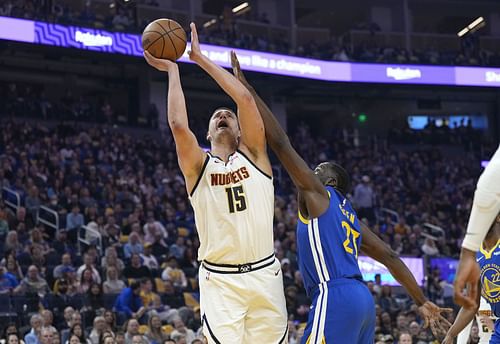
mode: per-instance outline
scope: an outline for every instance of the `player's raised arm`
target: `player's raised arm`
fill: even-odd
[[[168,73],[169,77],[168,100],[168,109],[167,114],[169,126],[172,131],[176,146],[179,165],[186,180],[187,191],[190,193],[200,172],[205,158],[205,154],[200,147],[195,136],[189,128],[188,119],[184,95],[181,85],[179,72],[177,64],[168,60],[155,58],[149,52],[145,51],[144,54],[146,61],[152,66],[161,71]]]
[[[289,174],[300,193],[306,203],[309,217],[317,217],[323,213],[327,208],[329,203],[327,191],[320,181],[306,163],[299,155],[293,147],[287,135],[269,108],[247,81],[241,70],[236,54],[232,51],[231,56],[232,65],[234,74],[249,91],[255,100],[258,109],[264,123],[266,139],[270,147],[275,153]]]
[[[233,100],[237,104],[239,113],[238,112],[241,129],[241,141],[252,154],[255,158],[259,158],[262,153],[266,154],[266,145],[264,127],[262,120],[258,113],[257,107],[253,98],[249,91],[230,73],[210,60],[209,58],[202,54],[199,44],[195,23],[191,23],[191,50],[189,53],[190,59],[195,62],[211,76],[218,84]]]
[[[424,327],[430,326],[432,331],[435,336],[446,334],[446,327],[451,325],[441,314],[441,312],[452,312],[452,309],[446,309],[440,308],[433,303],[427,300],[411,272],[394,251],[369,229],[365,224],[360,221],[362,233],[362,242],[361,249],[364,253],[386,266],[395,279],[402,285],[419,308],[421,314],[425,321]]]

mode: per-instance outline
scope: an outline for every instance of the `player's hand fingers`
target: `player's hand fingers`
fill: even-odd
[[[234,75],[237,75],[239,66],[238,65],[238,61],[235,53],[232,49],[231,54],[231,63]]]
[[[441,324],[444,324],[449,327],[451,326],[451,324],[447,319],[442,316],[439,316],[439,320]]]
[[[453,309],[451,308],[440,308],[440,313],[452,313],[453,311]]]
[[[147,63],[156,68],[158,68],[158,63],[157,59],[152,56],[146,49],[144,52],[145,61],[146,59]]]
[[[190,23],[191,33],[191,44],[195,43],[196,44],[198,43],[198,39],[196,26],[194,22],[192,22]]]
[[[429,325],[429,320],[427,316],[425,317],[424,318],[424,323],[423,328],[426,329]]]

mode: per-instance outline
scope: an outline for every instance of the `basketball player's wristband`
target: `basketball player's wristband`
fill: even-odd
[[[500,146],[499,148],[478,180],[477,187],[475,192],[470,216],[465,237],[461,246],[474,252],[478,251],[483,241],[500,210]]]

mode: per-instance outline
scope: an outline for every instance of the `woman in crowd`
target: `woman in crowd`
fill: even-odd
[[[117,269],[115,266],[111,266],[107,268],[106,274],[107,278],[103,284],[103,290],[104,294],[119,294],[126,286],[123,280],[119,279],[118,278],[118,274]]]
[[[152,315],[149,319],[148,324],[148,329],[145,336],[151,344],[159,344],[163,343],[163,341],[169,338],[168,334],[165,333],[162,328],[162,323],[160,317],[156,315]]]
[[[93,270],[89,268],[86,268],[83,272],[81,276],[79,287],[79,293],[82,294],[87,293],[92,285],[95,284],[93,276]]]

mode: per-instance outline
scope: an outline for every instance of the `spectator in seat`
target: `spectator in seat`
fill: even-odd
[[[158,294],[154,294],[152,298],[152,304],[149,308],[149,312],[148,313],[150,317],[154,316],[158,316],[162,322],[171,323],[175,317],[179,316],[179,313],[177,309],[173,308],[166,304],[163,304],[161,299]]]
[[[7,235],[5,241],[4,248],[5,252],[9,252],[7,251],[13,252],[16,256],[20,254],[23,250],[23,246],[21,242],[20,244],[18,237],[18,234],[16,230],[12,230],[7,233]]]
[[[97,316],[93,321],[93,327],[89,335],[89,340],[90,340],[92,344],[100,344],[99,339],[106,329],[106,322],[103,316]]]
[[[39,314],[36,314],[31,317],[30,322],[31,329],[26,335],[24,338],[25,343],[28,344],[40,344],[39,336],[40,338],[43,323],[43,319],[42,318]]]
[[[19,284],[16,277],[7,271],[6,267],[2,265],[0,265],[0,294],[10,294],[18,285]]]
[[[195,334],[192,330],[187,328],[182,320],[183,319],[178,318],[173,320],[175,321],[173,323],[174,329],[171,334],[171,338],[181,337],[185,337],[185,339],[187,343],[191,343],[195,338]]]
[[[67,268],[71,268],[74,269],[76,268],[72,265],[72,261],[70,253],[66,253],[62,255],[61,260],[61,264],[55,267],[53,271],[53,275],[54,279],[58,279],[63,277],[63,270]]]
[[[167,261],[167,265],[161,276],[164,281],[171,281],[175,288],[183,289],[187,288],[187,281],[186,277],[184,273],[178,266],[177,260],[175,256],[170,256]]]
[[[125,266],[123,262],[118,256],[117,249],[113,246],[109,246],[106,250],[105,256],[103,257],[101,265],[102,268],[105,272],[111,266],[113,266],[117,269],[119,276],[125,267]]]
[[[153,315],[149,317],[148,324],[148,329],[145,335],[149,342],[149,343],[156,344],[162,344],[165,340],[169,339],[169,335],[163,331],[162,327],[162,323],[160,317],[156,315]]]
[[[139,281],[135,281],[127,288],[123,289],[121,293],[118,296],[115,302],[114,309],[123,320],[123,315],[128,318],[140,319],[144,313],[145,313],[146,309],[143,305],[142,300],[140,296],[141,285]]]
[[[84,330],[82,326],[82,324],[74,324],[69,331],[68,336],[68,338],[72,338],[74,336],[78,337],[79,340],[81,344],[92,344],[92,342],[88,339],[86,338]],[[65,343],[64,340],[63,343]]]
[[[50,328],[44,327],[41,329],[40,338],[40,343],[43,344],[55,344],[54,337],[54,332],[57,333],[57,330]]]
[[[82,319],[80,313],[76,311],[74,311],[71,317],[70,325],[68,329],[63,330],[61,333],[61,339],[62,343],[67,343],[68,340],[71,334],[76,334],[81,338],[83,334],[83,330],[81,334],[79,330],[83,329],[82,328]],[[82,341],[82,343],[86,343],[86,341]]]
[[[84,218],[82,214],[80,213],[80,209],[78,205],[74,205],[72,206],[72,210],[66,217],[66,227],[69,232],[76,238],[76,231],[80,229],[84,224]]]
[[[111,266],[107,268],[106,273],[107,278],[103,284],[103,292],[106,294],[119,294],[126,286],[123,280],[119,279],[118,278],[118,274],[117,270],[115,266]]]
[[[158,262],[156,258],[152,253],[152,243],[148,242],[147,241],[144,245],[144,251],[140,256],[144,266],[146,266],[154,275],[159,268],[159,266]]]
[[[141,336],[140,335],[139,330],[139,323],[134,317],[133,319],[129,319],[126,323],[124,327],[126,331],[125,334],[125,344],[132,344],[133,342],[133,337],[137,335]]]
[[[88,292],[90,288],[95,282],[93,278],[93,276],[92,269],[88,268],[86,268],[81,275],[81,280],[80,278],[78,292],[80,294],[84,294]]]
[[[93,283],[90,287],[87,292],[83,303],[84,307],[81,310],[82,315],[84,318],[86,324],[91,323],[94,318],[98,315],[102,315],[105,310],[103,297],[100,285],[95,283]]]
[[[42,310],[40,314],[41,314],[43,321],[43,328],[45,329],[49,329],[52,333],[57,332],[57,330],[53,325],[53,321],[54,319],[53,314],[50,310],[46,309],[45,309],[43,310]]]
[[[125,268],[123,272],[124,277],[128,279],[132,279],[151,278],[151,271],[146,267],[142,265],[141,259],[139,254],[133,254],[131,257],[130,265]]]
[[[108,331],[114,333],[116,330],[116,318],[114,313],[110,310],[106,310],[103,315],[105,319],[106,323],[106,331]]]
[[[365,175],[362,178],[362,182],[357,185],[354,190],[353,200],[355,205],[356,205],[358,218],[367,218],[372,224],[375,218],[373,207],[374,207],[374,192],[370,184],[370,180],[369,176]]]
[[[135,254],[139,254],[143,253],[143,245],[140,241],[140,238],[138,234],[134,232],[133,232],[129,235],[128,242],[128,243],[124,245],[124,257],[127,259],[131,259],[132,255]]]
[[[78,280],[81,280],[82,275],[84,271],[84,270],[89,269],[92,271],[92,275],[94,282],[101,284],[101,278],[99,273],[95,266],[95,259],[92,254],[86,253],[84,255],[84,264],[78,268],[77,272],[77,276]]]
[[[49,287],[46,280],[41,277],[38,269],[35,265],[31,265],[28,269],[27,275],[21,282],[19,286],[14,289],[14,293],[19,294],[35,294],[41,297],[45,296],[49,291]]]

